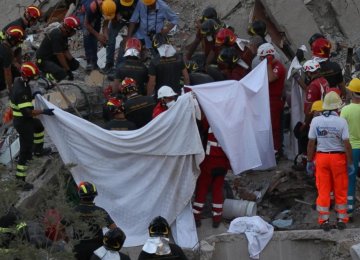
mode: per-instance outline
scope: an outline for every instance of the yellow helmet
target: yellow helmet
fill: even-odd
[[[146,6],[151,5],[152,5],[157,1],[155,0],[143,0],[141,1],[145,4],[143,5],[148,5]]]
[[[123,6],[131,6],[134,2],[134,0],[120,0],[120,4]]]
[[[101,9],[103,16],[105,20],[111,20],[115,17],[116,9],[116,5],[114,1],[112,0],[105,0],[102,4]]]
[[[347,89],[353,92],[359,92],[360,94],[360,80],[359,78],[355,78],[353,79],[352,79],[347,87]]]
[[[339,95],[334,91],[331,91],[325,95],[322,108],[324,109],[322,110],[335,110],[341,108],[343,105],[343,103]]]
[[[319,112],[323,111],[323,102],[322,100],[318,100],[314,102],[311,107],[311,112],[310,110],[311,114],[313,112]]]

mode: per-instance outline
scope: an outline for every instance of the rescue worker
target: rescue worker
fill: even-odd
[[[108,29],[109,21],[114,19],[116,14],[116,5],[115,1],[111,0],[91,0],[88,5],[83,5],[85,16],[83,25],[85,29],[84,32],[84,46],[87,63],[86,71],[98,69],[97,60],[98,60],[97,55],[98,47],[97,43],[99,42],[101,46],[107,46],[109,33],[108,34]],[[105,20],[102,22],[103,18]]]
[[[110,22],[108,32],[108,39],[106,49],[106,64],[102,71],[105,73],[110,73],[114,66],[114,58],[115,50],[116,38],[119,33],[124,26],[128,25],[130,19],[137,3],[137,0],[115,0],[116,6],[116,13],[114,18]],[[124,53],[124,47],[122,42],[119,50],[116,65],[122,60],[121,58]]]
[[[157,95],[158,101],[158,102],[155,107],[152,114],[152,118],[154,118],[158,116],[158,115],[172,107],[175,104],[177,96],[177,92],[176,94],[171,87],[167,86],[162,86],[158,91]]]
[[[125,52],[124,56],[126,61],[118,66],[117,70],[116,68],[115,79],[112,85],[113,87],[113,92],[115,93],[118,91],[120,84],[126,77],[133,78],[137,82],[138,90],[138,94],[146,95],[146,84],[148,80],[148,70],[144,63],[141,60],[142,46],[141,41],[136,38],[129,38],[125,45]]]
[[[355,207],[356,177],[359,169],[360,155],[360,125],[359,121],[360,117],[360,79],[354,77],[350,82],[347,88],[351,93],[351,104],[347,105],[342,108],[340,116],[346,120],[348,124],[350,137],[350,142],[352,149],[352,154],[354,170],[355,174],[349,176],[348,202],[348,216],[352,219]]]
[[[76,30],[80,29],[80,20],[75,16],[69,16],[64,18],[63,22],[59,28],[55,28],[48,33],[46,33],[44,38],[39,47],[36,54],[37,63],[41,71],[45,73],[50,79],[54,79],[59,82],[67,77],[68,80],[73,80],[74,77],[72,72],[78,69],[79,63],[72,55],[69,50],[68,39],[76,33]]]
[[[104,126],[105,129],[114,131],[114,130],[118,131],[122,131],[133,130],[137,129],[136,124],[130,121],[129,121],[125,118],[124,111],[123,101],[120,99],[114,98],[110,98],[107,102],[108,110],[112,115],[112,120],[106,123],[105,128]]]
[[[27,162],[32,160],[32,154],[39,156],[47,155],[51,152],[51,148],[44,148],[44,128],[40,120],[35,117],[42,114],[51,116],[54,115],[53,109],[48,109],[40,110],[34,109],[32,102],[33,96],[30,86],[30,81],[38,78],[39,74],[39,69],[33,62],[26,62],[21,65],[21,77],[16,78],[10,93],[11,107],[13,111],[13,125],[19,134],[20,146],[19,160],[16,169],[16,177],[19,187],[26,191],[32,189],[33,185],[25,181],[27,174]]]
[[[261,60],[267,59],[267,68],[269,85],[270,107],[270,111],[272,127],[273,140],[274,144],[275,156],[277,161],[281,155],[282,151],[282,144],[281,121],[281,116],[283,112],[284,104],[282,97],[285,81],[286,73],[286,69],[282,63],[279,60],[275,59],[275,50],[273,46],[269,43],[265,43],[260,45],[257,52],[257,56],[259,56]]]
[[[261,20],[255,20],[249,25],[248,30],[248,34],[251,36],[256,36],[256,35],[261,37],[263,42],[263,43],[267,43],[267,41],[265,38],[267,34],[267,27],[265,22]]]
[[[214,228],[218,228],[222,220],[223,206],[224,199],[223,194],[224,182],[225,176],[230,168],[230,163],[225,153],[218,142],[206,118],[203,118],[201,123],[203,128],[207,134],[207,138],[204,161],[200,165],[201,172],[197,182],[195,192],[195,198],[193,202],[193,212],[197,228],[201,226],[201,214],[206,201],[206,197],[210,187],[212,192],[212,225]]]
[[[116,228],[108,230],[105,234],[103,240],[103,246],[95,250],[93,254],[90,259],[91,260],[111,259],[116,260],[116,259],[123,260],[130,260],[129,256],[123,253],[119,252],[121,249],[126,239],[126,236],[124,232],[118,227],[116,227]]]
[[[0,44],[0,92],[4,92],[7,89],[9,92],[13,83],[13,78],[11,66],[13,62],[14,53],[13,53],[12,49],[22,43],[24,39],[24,32],[22,28],[18,26],[10,26],[5,32],[5,38]]]
[[[214,79],[209,75],[203,71],[200,70],[198,65],[195,61],[191,60],[185,62],[185,65],[189,75],[190,85],[190,86],[194,85],[203,84],[207,83],[214,82]]]
[[[182,55],[177,53],[174,47],[172,46],[167,37],[161,34],[156,34],[153,39],[153,46],[159,54],[159,56],[152,59],[149,66],[149,77],[147,87],[147,94],[150,95],[156,94],[159,88],[164,85],[170,86],[177,94],[180,94],[182,86],[180,85],[181,77],[183,77],[183,81],[184,85],[189,85],[189,76]]]
[[[313,60],[307,60],[303,65],[303,69],[307,78],[309,83],[306,90],[304,101],[305,125],[309,127],[312,117],[312,115],[310,111],[313,103],[318,100],[322,100],[325,95],[329,90],[330,87],[328,82],[321,74],[321,69],[320,65],[317,61]]]
[[[182,249],[177,245],[173,243],[171,243],[169,238],[171,231],[170,227],[166,219],[160,216],[153,218],[148,228],[149,234],[149,238],[145,243],[139,255],[138,260],[157,259],[171,259],[188,260],[184,253]]]
[[[307,148],[307,165],[306,167],[308,174],[313,174],[316,169],[316,184],[318,192],[318,196],[316,201],[317,209],[319,215],[318,222],[323,230],[329,231],[331,227],[329,222],[330,212],[330,192],[334,190],[335,202],[335,209],[337,213],[337,228],[340,230],[344,229],[349,219],[347,213],[348,176],[354,175],[354,169],[351,152],[351,145],[349,141],[349,136],[348,125],[345,119],[338,116],[337,110],[342,107],[342,100],[336,92],[332,91],[325,95],[323,103],[323,111],[321,116],[313,118],[310,126],[308,147]],[[316,159],[316,164],[313,160]]]
[[[322,76],[326,78],[331,88],[338,88],[341,92],[341,97],[344,98],[346,97],[346,91],[345,84],[342,73],[342,70],[339,64],[330,60],[331,45],[330,41],[324,38],[318,38],[312,43],[311,47],[313,58],[319,62],[321,67],[321,72]]]
[[[113,229],[117,227],[116,225],[108,213],[102,208],[95,205],[94,200],[98,193],[95,185],[89,182],[80,182],[78,186],[78,193],[80,200],[79,206],[76,206],[75,210],[79,215],[80,219],[86,226],[86,228],[81,228],[77,226],[73,226],[74,232],[74,238],[80,242],[75,245],[73,250],[75,254],[76,259],[80,260],[89,259],[92,255],[94,251],[103,245],[103,234],[102,230],[103,226],[103,222],[109,229]]]
[[[220,52],[217,58],[218,67],[225,76],[225,79],[230,80],[239,80],[243,78],[250,71],[249,69],[250,67],[242,60],[240,58],[237,51],[236,51],[235,47],[224,47]]]
[[[9,23],[3,28],[1,38],[4,39],[5,33],[5,32],[9,27],[13,26],[17,26],[21,27],[23,31],[33,26],[38,22],[41,17],[41,12],[39,8],[33,5],[29,5],[31,6],[26,7],[24,12],[22,16],[19,18]]]
[[[152,117],[152,112],[155,106],[154,98],[147,96],[139,95],[137,85],[135,80],[131,78],[125,78],[121,84],[121,92],[126,96],[126,100],[124,103],[124,107],[125,115],[126,119],[136,124],[136,128],[140,128],[147,124],[147,123],[151,121]]]
[[[127,38],[133,37],[134,36],[139,39],[144,43],[145,48],[150,49],[152,48],[152,39],[154,35],[160,33],[166,35],[171,31],[178,22],[178,18],[177,14],[172,11],[165,1],[161,0],[140,0],[137,4],[130,20]]]

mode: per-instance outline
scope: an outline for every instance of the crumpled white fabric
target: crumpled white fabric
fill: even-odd
[[[145,243],[142,249],[143,251],[148,253],[150,254],[163,255],[167,255],[171,253],[171,250],[169,244],[169,240],[168,238],[160,237],[150,237]]]
[[[192,86],[190,87],[195,93],[201,107],[206,116],[211,127],[218,141],[229,159],[234,174],[239,174],[244,171],[258,167],[266,169],[276,166],[274,153],[269,153],[273,148],[273,144],[270,115],[267,70],[266,60],[265,60],[240,81],[230,80]]]
[[[102,260],[121,260],[120,254],[116,251],[107,250],[103,245],[102,247],[101,247],[94,251],[94,254],[100,258]]]
[[[157,49],[159,53],[160,57],[171,57],[175,55],[176,54],[176,50],[172,45],[168,44],[164,44],[157,48]]]
[[[143,245],[148,237],[148,225],[154,217],[163,216],[171,225],[179,215],[183,217],[177,225],[179,229],[189,230],[187,235],[191,237],[197,237],[192,214],[182,214],[184,210],[189,211],[189,204],[195,188],[197,178],[199,174],[199,165],[204,157],[204,153],[195,118],[193,98],[190,93],[179,97],[175,105],[154,119],[141,129],[130,131],[108,131],[85,120],[61,110],[38,95],[36,99],[36,106],[54,108],[54,116],[39,116],[47,132],[58,150],[61,157],[65,164],[75,164],[71,171],[76,182],[87,181],[96,184],[99,195],[95,199],[96,205],[103,207],[127,236],[124,247]],[[193,247],[193,240],[179,239],[182,247]]]
[[[261,251],[263,250],[271,239],[273,235],[274,230],[273,226],[264,221],[261,217],[257,216],[251,217],[239,217],[233,220],[230,224],[228,231],[230,233],[245,233],[248,240],[248,248],[249,254],[252,259],[259,259]]]
[[[139,51],[134,48],[131,48],[127,50],[126,51],[123,56],[125,57],[130,56],[139,57],[140,54]]]

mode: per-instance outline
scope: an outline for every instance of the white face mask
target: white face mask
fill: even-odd
[[[124,56],[125,57],[130,56],[139,57],[140,55],[139,51],[133,48],[128,49],[125,53]]]
[[[211,42],[212,40],[213,42],[213,37],[210,35],[206,37],[207,41]]]
[[[164,44],[162,45],[157,49],[159,53],[160,57],[171,57],[175,55],[176,54],[176,50],[175,49],[172,45],[168,44]]]
[[[166,104],[167,107],[170,108],[174,105],[176,101],[173,100],[167,103]]]

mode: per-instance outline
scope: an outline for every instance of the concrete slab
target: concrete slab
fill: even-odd
[[[360,260],[360,244],[355,244],[357,245],[353,245],[350,249],[350,253],[352,258],[352,260]]]

